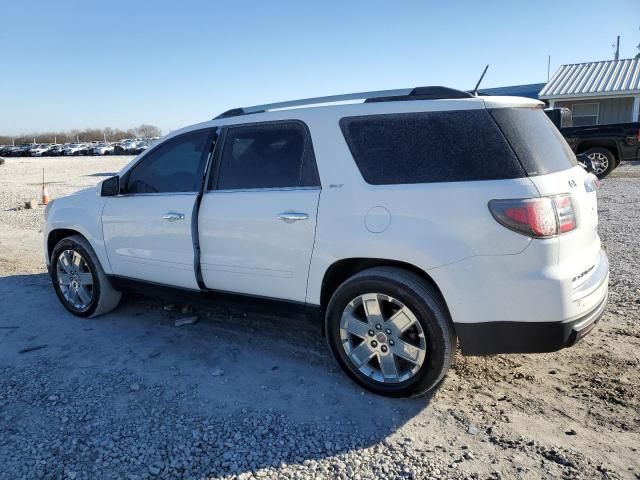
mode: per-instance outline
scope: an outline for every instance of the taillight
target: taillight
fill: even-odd
[[[557,215],[558,225],[558,233],[560,234],[568,232],[577,228],[577,224],[571,198],[569,195],[558,196],[552,197]]]
[[[557,195],[559,196],[523,199],[507,199],[491,200],[488,205],[490,211],[496,220],[504,226],[519,233],[536,238],[547,238],[568,232],[577,228],[577,224],[572,202],[570,195]]]

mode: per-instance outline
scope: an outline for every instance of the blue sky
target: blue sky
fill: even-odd
[[[91,127],[130,127],[145,123],[157,124],[165,132],[204,120],[232,107],[305,97],[423,85],[443,85],[464,89],[472,88],[486,63],[491,65],[482,86],[490,87],[547,81],[547,55],[551,55],[552,73],[560,64],[613,58],[612,42],[621,34],[621,58],[634,57],[640,38],[640,0],[594,1],[370,1],[180,1],[56,1],[4,0],[0,6],[2,58],[0,65],[0,135]]]

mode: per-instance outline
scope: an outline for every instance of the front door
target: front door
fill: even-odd
[[[102,215],[104,240],[110,264],[114,275],[184,288],[198,289],[194,266],[194,246],[192,234],[192,218],[195,204],[204,173],[211,138],[209,130],[202,130],[173,138],[154,148],[121,177],[121,195],[108,198]]]
[[[263,124],[231,127],[224,131],[222,149],[217,152],[216,166],[201,204],[199,222],[202,273],[205,285],[211,289],[304,302],[309,268],[314,243],[317,209],[321,191],[310,137],[306,126],[300,122],[286,121]]]

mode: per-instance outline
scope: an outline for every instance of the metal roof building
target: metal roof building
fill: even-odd
[[[574,118],[574,125],[587,125],[638,121],[640,112],[640,59],[623,59],[619,60],[601,61],[562,65],[544,87],[539,94],[540,99],[548,100],[551,106],[571,108]]]
[[[555,99],[564,97],[589,96],[601,96],[627,94],[640,94],[640,59],[626,59],[622,60],[601,61],[566,65],[562,65],[538,95],[542,99]]]

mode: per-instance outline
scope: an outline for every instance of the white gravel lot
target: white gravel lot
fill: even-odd
[[[8,159],[0,171],[0,478],[139,479],[168,478],[327,478],[483,478],[614,478],[640,479],[640,202],[640,164],[626,163],[605,180],[599,192],[600,231],[611,261],[611,298],[600,326],[576,347],[552,354],[457,358],[453,369],[435,395],[411,400],[392,400],[365,393],[348,380],[333,363],[318,327],[297,319],[256,315],[193,298],[163,299],[130,295],[114,313],[94,320],[81,320],[68,314],[57,300],[44,269],[41,247],[42,206],[34,210],[17,209],[29,198],[40,198],[40,180],[44,166],[53,199],[90,185],[119,170],[131,157]],[[201,321],[176,329],[174,323],[186,301]],[[178,303],[172,312],[161,308],[168,303]]]

